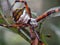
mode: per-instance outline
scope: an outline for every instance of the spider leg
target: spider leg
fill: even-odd
[[[0,26],[7,27],[11,27],[18,28],[16,27],[21,27],[25,24],[15,24],[17,23],[9,25],[4,24],[0,24]]]
[[[19,2],[24,3],[26,10],[30,17],[33,17],[31,15],[31,11],[26,1],[21,0],[17,0],[14,2]]]
[[[35,38],[36,38],[35,34],[30,26],[30,37],[31,37],[31,45],[35,45]],[[37,41],[37,42],[39,42]],[[37,44],[38,44],[38,43]]]
[[[0,24],[0,26],[7,27],[9,27],[5,24]]]
[[[28,14],[29,14],[30,18],[32,18],[31,11],[31,9],[29,8],[27,3],[25,3],[25,7]]]
[[[16,2],[14,2],[10,9],[12,9],[14,6]]]
[[[31,18],[32,17],[31,14],[31,10],[28,6],[27,2],[22,0],[19,1],[23,3],[24,3],[26,10],[30,17]]]
[[[36,18],[36,20],[37,22],[46,17],[54,13],[56,13],[60,11],[60,8],[55,8],[57,9],[51,10],[49,11],[44,13]]]
[[[35,29],[34,31],[34,27],[30,26],[30,31],[31,41],[31,45],[36,45],[41,44],[42,45],[43,42],[41,40],[37,32],[36,31]]]
[[[39,36],[35,30],[31,29],[30,29],[31,41],[31,45],[44,45],[44,44],[40,38],[39,37]]]
[[[19,0],[15,0],[15,1],[11,7],[10,9],[12,9],[14,7],[15,3],[20,2]]]

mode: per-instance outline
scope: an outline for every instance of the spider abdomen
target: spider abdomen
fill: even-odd
[[[22,14],[23,14],[24,8],[20,9],[17,9],[13,11],[13,17],[15,22],[17,22]]]

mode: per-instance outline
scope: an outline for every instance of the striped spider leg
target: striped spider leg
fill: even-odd
[[[37,23],[38,22],[42,19],[54,13],[60,12],[60,8],[56,8],[54,9],[53,7],[53,9],[49,11],[44,13],[36,18]]]

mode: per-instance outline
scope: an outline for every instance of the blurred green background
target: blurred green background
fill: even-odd
[[[0,45],[29,45],[29,43],[19,35],[15,33],[14,33],[8,29],[3,27],[0,27]]]
[[[52,35],[51,36],[51,38],[44,37],[43,39],[46,41],[47,41],[48,45],[60,45],[60,16],[52,17],[48,16],[50,17],[47,17],[43,23],[41,28],[41,32],[44,36],[48,34]],[[29,42],[28,42],[19,35],[13,32],[6,28],[2,27],[0,27],[0,45],[30,45]],[[25,0],[29,3],[28,4],[31,9],[31,11],[37,14],[37,16],[42,14],[44,12],[51,8],[55,7],[59,7],[60,5],[60,0],[29,0],[31,1]],[[16,8],[20,8],[20,7],[17,3],[14,8],[15,9]],[[14,1],[15,0],[9,0],[12,5]],[[54,15],[60,15],[60,13],[55,13],[57,14],[51,14]],[[0,21],[1,23],[1,19]]]

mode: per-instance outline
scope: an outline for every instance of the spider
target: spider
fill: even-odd
[[[24,3],[25,6],[21,9],[17,9],[12,12],[13,13],[12,17],[13,16],[15,23],[10,25],[9,26],[4,24],[0,24],[0,26],[9,27],[14,27],[18,28],[18,32],[21,26],[22,27],[28,27],[29,25],[30,29],[30,34],[31,38],[32,42],[31,40],[31,45],[36,45],[38,44],[34,44],[34,40],[37,39],[37,43],[38,41],[42,44],[40,45],[43,45],[42,41],[40,40],[38,35],[34,28],[38,27],[38,22],[44,18],[52,14],[60,11],[60,8],[57,8],[44,13],[36,18],[33,18],[31,12],[31,10],[26,1],[22,0],[16,0],[14,4],[13,4],[11,8],[13,7],[16,2],[19,2]]]

